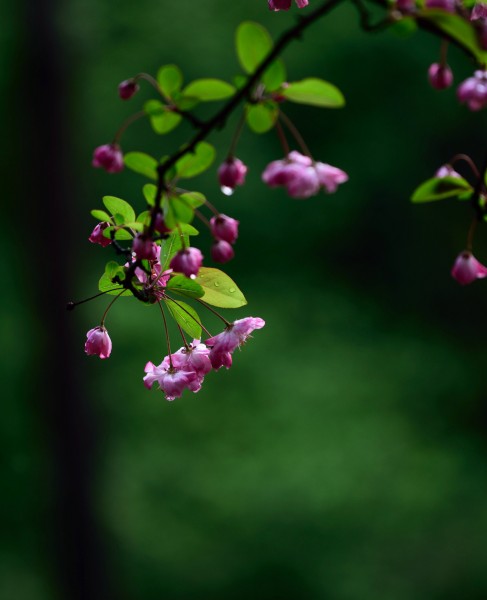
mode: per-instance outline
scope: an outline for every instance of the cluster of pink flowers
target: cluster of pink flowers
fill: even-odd
[[[263,181],[270,187],[285,187],[291,197],[303,199],[317,194],[322,187],[329,194],[335,192],[339,184],[348,181],[348,175],[339,168],[320,162],[315,162],[308,156],[303,155],[296,151],[292,151],[284,159],[271,162],[266,168],[262,175]]]
[[[143,380],[146,387],[150,390],[156,382],[164,393],[167,400],[173,400],[180,397],[186,388],[195,393],[200,390],[205,376],[213,369],[217,370],[224,366],[229,369],[232,364],[232,354],[236,348],[242,345],[254,330],[264,327],[265,323],[261,318],[246,317],[231,324],[221,333],[201,343],[200,340],[194,340],[192,344],[181,348],[177,352],[165,357],[160,365],[156,366],[151,362],[147,363],[144,370],[146,374]]]

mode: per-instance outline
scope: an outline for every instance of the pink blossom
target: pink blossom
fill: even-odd
[[[211,218],[210,222],[212,235],[218,240],[222,240],[227,242],[230,244],[234,244],[238,236],[238,229],[239,221],[236,220],[223,214],[220,214]]]
[[[482,19],[487,19],[487,4],[480,2],[479,2],[473,7],[471,15],[471,19],[472,21]]]
[[[171,229],[167,227],[163,216],[161,212],[158,212],[155,217],[154,224],[154,228],[158,233],[163,234],[170,233]]]
[[[144,370],[146,375],[143,379],[145,387],[151,389],[154,383],[158,383],[160,389],[164,392],[166,399],[170,401],[180,397],[186,388],[194,392],[201,390],[201,380],[194,371],[186,371],[170,365],[166,356],[162,362],[158,367],[149,361],[146,365]]]
[[[211,347],[209,358],[214,369],[218,369],[222,366],[230,367],[232,363],[231,353],[238,347],[243,344],[254,330],[264,327],[265,323],[264,319],[249,317],[236,321],[231,324],[221,333],[207,340],[206,345]]]
[[[426,0],[425,7],[431,9],[441,9],[448,12],[453,13],[456,11],[456,0]]]
[[[134,239],[132,246],[132,250],[138,259],[144,259],[153,261],[158,260],[160,253],[160,248],[153,242],[151,238],[139,232]]]
[[[98,355],[101,359],[105,359],[110,356],[112,348],[112,343],[105,326],[97,326],[87,332],[87,340],[85,344],[85,351],[87,355]]]
[[[457,94],[458,98],[461,103],[466,103],[469,109],[473,111],[478,111],[484,108],[487,104],[487,72],[483,70],[477,70],[472,77],[468,78],[458,87]]]
[[[193,340],[192,344],[187,348],[183,346],[175,353],[172,356],[173,365],[185,371],[194,371],[201,380],[202,381],[205,375],[211,371],[212,367],[211,363],[209,359],[210,349],[198,340]]]
[[[138,84],[133,80],[125,80],[120,83],[118,87],[118,91],[120,99],[126,100],[130,99],[133,95],[137,93],[140,88]]]
[[[444,164],[436,171],[435,176],[437,178],[452,177],[457,178],[461,178],[462,176],[457,172],[454,169],[450,164]]]
[[[245,182],[245,177],[248,169],[246,165],[238,158],[229,157],[225,162],[221,164],[218,170],[218,176],[220,184],[223,188],[227,189],[228,193],[232,192],[237,185],[243,185]]]
[[[123,155],[119,145],[117,144],[108,144],[97,147],[94,151],[92,165],[97,168],[102,168],[109,173],[118,173],[124,169],[124,164]]]
[[[269,9],[275,11],[284,10],[288,10],[291,6],[291,0],[268,0]],[[295,0],[298,8],[304,8],[309,4],[309,0]]]
[[[477,279],[481,279],[487,277],[487,267],[482,264],[474,257],[472,253],[468,251],[464,251],[458,255],[452,268],[451,273],[452,277],[459,283],[462,285],[466,285],[471,283]]]
[[[403,13],[410,13],[414,12],[416,8],[416,4],[415,0],[396,0],[395,3],[395,9]]]
[[[214,261],[222,264],[227,262],[234,258],[235,253],[232,246],[227,242],[223,240],[219,240],[214,243],[211,248],[211,256]]]
[[[96,225],[88,239],[91,243],[95,243],[101,245],[102,247],[106,247],[112,243],[111,239],[104,236],[103,231],[111,225],[107,222],[102,222]]]
[[[451,68],[447,65],[442,65],[438,63],[433,63],[429,68],[428,73],[428,77],[430,85],[435,89],[440,90],[448,88],[452,85],[453,81],[453,74]]]
[[[307,198],[318,193],[321,186],[329,193],[334,192],[339,184],[348,180],[348,175],[342,170],[325,163],[315,162],[309,157],[293,151],[284,159],[271,162],[263,172],[262,179],[270,187],[286,187],[288,194],[295,198]]]
[[[203,261],[203,256],[200,250],[194,247],[190,247],[179,251],[171,260],[170,267],[175,271],[183,274],[187,277],[192,278],[196,277]]]

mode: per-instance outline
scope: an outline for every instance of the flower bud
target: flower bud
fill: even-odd
[[[218,263],[225,263],[229,261],[234,258],[234,252],[233,248],[230,243],[223,240],[220,240],[215,242],[212,246],[211,251],[211,256],[214,261]]]
[[[460,285],[466,285],[471,283],[477,279],[481,279],[487,277],[487,268],[476,259],[471,252],[465,251],[460,253],[456,259],[451,271],[451,275]]]
[[[428,73],[428,77],[430,85],[435,89],[440,90],[448,88],[452,85],[453,81],[453,74],[451,68],[447,65],[441,65],[438,63],[433,63],[429,68]]]
[[[105,359],[110,356],[112,348],[112,343],[107,331],[104,326],[98,326],[88,331],[87,336],[87,340],[85,344],[85,351],[87,355],[98,355],[101,359]]]
[[[189,278],[195,278],[197,275],[203,261],[203,256],[200,250],[194,247],[190,247],[179,251],[171,260],[170,267],[176,272],[182,273]]]
[[[102,168],[109,173],[118,173],[124,169],[124,164],[123,155],[119,145],[117,144],[106,144],[96,148],[93,155],[92,165],[96,168]]]
[[[268,0],[269,9],[275,11],[284,10],[288,10],[291,6],[291,0]],[[309,4],[309,0],[295,0],[298,8],[304,8]]]
[[[456,13],[456,0],[426,0],[425,7],[431,9],[441,9],[448,12],[452,13]]]
[[[119,84],[118,89],[119,97],[123,100],[128,100],[140,90],[139,86],[133,79],[123,81]]]
[[[154,230],[163,235],[167,233],[171,232],[171,229],[167,227],[163,216],[161,212],[158,212],[155,217],[154,224]]]
[[[92,243],[101,245],[102,247],[106,247],[112,243],[111,239],[104,236],[103,231],[111,225],[107,222],[102,222],[96,225],[88,239]]]
[[[132,246],[132,251],[136,256],[139,259],[156,260],[158,256],[157,245],[153,242],[151,238],[145,235],[146,234],[139,233],[134,239]]]
[[[478,1],[472,10],[471,17],[470,17],[472,21],[477,20],[483,19],[487,19],[487,4]]]
[[[462,178],[462,176],[456,171],[454,169],[450,164],[444,164],[436,171],[435,176],[437,178],[451,177],[458,178]]]
[[[227,242],[230,244],[234,244],[238,236],[238,229],[239,221],[225,215],[221,214],[220,215],[212,217],[210,221],[212,235],[218,240],[222,240]]]
[[[247,172],[247,167],[239,158],[228,158],[225,162],[221,164],[218,170],[218,178],[223,191],[229,195],[231,194],[237,185],[243,185],[245,181],[245,177]]]
[[[463,82],[460,85],[457,90],[457,96],[460,102],[467,104],[468,108],[473,111],[478,111],[484,108],[487,104],[487,72],[484,70],[477,70],[472,77],[468,78]]]

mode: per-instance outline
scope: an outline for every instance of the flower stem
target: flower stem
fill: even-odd
[[[104,324],[107,314],[112,306],[126,290],[124,289],[122,289],[120,293],[112,300],[106,309],[101,320],[101,327],[104,327]]]
[[[140,111],[127,118],[126,120],[121,126],[116,133],[113,140],[112,144],[118,144],[123,134],[129,126],[138,120],[146,116],[146,114],[144,111]]]
[[[298,130],[294,124],[285,113],[281,110],[279,113],[279,117],[284,123],[304,153],[304,154],[308,156],[313,160],[314,160],[310,151],[303,138]]]
[[[171,353],[170,340],[167,323],[166,317],[163,309],[161,301],[158,301],[158,302],[163,319],[167,346],[170,366],[171,369],[173,369],[172,357]]]
[[[225,318],[203,301],[197,298],[195,298],[196,301],[202,305],[211,312],[224,322],[226,327],[230,327],[232,324],[228,321]]]

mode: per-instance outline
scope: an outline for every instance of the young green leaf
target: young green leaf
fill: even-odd
[[[190,178],[200,174],[209,168],[213,162],[216,154],[214,147],[206,142],[200,142],[197,145],[193,153],[185,154],[176,164],[176,173],[179,178]]]
[[[338,108],[344,106],[345,102],[344,97],[338,88],[329,82],[316,78],[308,78],[297,82],[291,83],[281,92],[284,97],[293,102],[303,104],[321,107],[332,108]]]
[[[157,169],[158,163],[153,157],[141,152],[130,152],[124,155],[124,160],[126,167],[137,173],[145,176],[153,180],[157,180]]]
[[[154,206],[157,192],[157,186],[153,184],[145,184],[143,187],[143,194],[148,205],[153,206]]]
[[[104,211],[95,209],[91,211],[91,215],[96,219],[100,221],[106,222],[110,222],[111,218],[109,214]]]
[[[248,21],[240,24],[236,32],[236,48],[239,61],[243,69],[248,73],[254,72],[256,68],[269,53],[273,46],[273,41],[268,31],[258,23]]]
[[[235,88],[230,84],[222,80],[211,78],[206,79],[199,79],[192,82],[183,90],[183,95],[189,97],[195,98],[201,101],[216,101],[225,99],[231,96],[235,93]]]
[[[188,304],[179,300],[166,299],[165,303],[171,315],[184,331],[190,335],[193,339],[201,339],[201,333],[202,331],[200,318],[195,310]]]
[[[167,286],[166,286],[168,290],[177,292],[188,297],[193,298],[200,298],[204,296],[204,291],[202,287],[197,283],[193,280],[188,278],[183,275],[177,275],[168,280]]]
[[[188,235],[184,233],[181,235],[179,231],[174,231],[176,232],[171,233],[167,239],[163,241],[161,249],[161,255],[160,260],[162,268],[160,269],[163,271],[169,268],[170,261],[177,252],[183,248],[183,241],[185,246],[189,246],[189,239]]]
[[[169,200],[171,207],[176,223],[189,223],[193,220],[194,216],[194,212],[192,208],[181,197],[175,196],[171,196]]]
[[[251,130],[259,134],[267,132],[274,126],[278,116],[278,107],[273,103],[268,102],[264,104],[260,103],[258,104],[246,105],[246,121]]]
[[[100,292],[104,292],[110,295],[119,295],[122,289],[122,286],[113,282],[107,273],[105,272],[101,277],[98,284],[98,288]],[[130,290],[126,290],[121,296],[129,296],[133,294]]]
[[[148,211],[144,211],[138,215],[137,220],[138,223],[142,223],[144,225],[148,225],[150,221],[150,212]]]
[[[193,226],[189,224],[185,223],[180,223],[178,227],[183,235],[188,236],[194,236],[199,235],[199,231]]]
[[[206,197],[202,193],[194,191],[190,191],[192,192],[187,192],[180,195],[180,198],[186,202],[190,206],[193,208],[198,208],[206,203]]]
[[[162,135],[170,132],[178,126],[182,119],[181,115],[168,109],[164,104],[157,100],[150,100],[144,104],[144,111],[150,116],[150,123],[155,132]]]
[[[274,61],[270,66],[265,72],[262,78],[262,81],[267,91],[274,91],[278,89],[286,80],[286,69],[284,64],[282,60],[278,59],[279,60]]]
[[[115,231],[114,238],[118,241],[132,241],[134,236],[128,231],[122,227],[111,226],[106,228],[103,232],[103,236],[109,239],[112,239],[112,231]]]
[[[183,76],[181,70],[175,65],[165,65],[159,69],[157,76],[158,83],[164,95],[169,99],[171,99],[175,93],[181,89],[183,81]]]
[[[242,292],[231,278],[219,269],[203,267],[199,269],[199,273],[194,281],[201,285],[205,293],[201,300],[213,306],[224,308],[238,308],[247,304],[247,302]]]
[[[410,200],[415,203],[423,203],[432,201],[436,201],[461,195],[473,189],[465,179],[451,176],[440,178],[432,178],[422,183],[414,192]]]
[[[113,215],[120,215],[123,219],[122,223],[130,221],[135,221],[135,213],[133,209],[130,204],[123,200],[119,198],[111,196],[104,196],[102,200],[104,205],[107,209]]]

